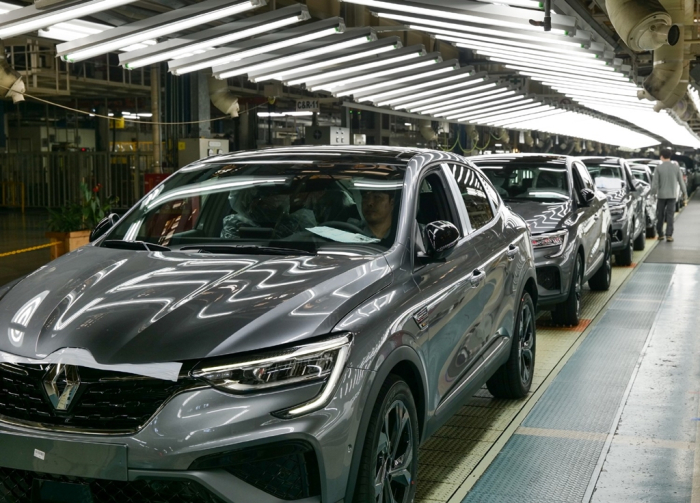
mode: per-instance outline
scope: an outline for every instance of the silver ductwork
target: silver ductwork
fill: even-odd
[[[681,62],[681,74],[677,84],[672,88],[668,94],[662,101],[658,101],[654,106],[654,110],[658,112],[663,109],[670,108],[676,109],[678,106],[681,116],[687,107],[682,105],[686,102],[683,99],[687,92],[689,80],[689,60],[685,60]]]
[[[433,128],[430,120],[421,120],[419,124],[421,134],[426,141],[431,142],[438,140],[438,135]]]
[[[209,92],[211,101],[217,109],[230,116],[233,118],[238,117],[239,108],[238,98],[230,89],[226,80],[220,80],[210,76],[209,81]]]
[[[19,72],[13,69],[7,60],[5,54],[5,46],[0,42],[0,90],[7,92],[3,95],[6,97],[12,98],[14,104],[25,100],[24,95],[26,91],[26,87]]]
[[[677,44],[673,46],[665,45],[660,47],[654,51],[653,58],[653,68],[652,72],[645,80],[643,84],[643,90],[638,91],[638,99],[658,100],[660,102],[664,102],[669,99],[674,91],[678,86],[684,71],[684,64],[687,67],[687,61],[684,63],[684,44]],[[683,27],[681,27],[681,33],[683,33]]]
[[[679,27],[673,24],[671,16],[658,0],[606,0],[605,4],[609,18],[618,34],[633,51],[641,52],[656,49],[666,45],[676,45],[681,38]]]

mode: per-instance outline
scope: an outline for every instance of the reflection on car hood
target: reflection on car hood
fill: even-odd
[[[352,308],[391,282],[391,271],[384,257],[359,257],[327,255],[292,257],[240,255],[202,255],[175,253],[125,251],[87,246],[58,259],[27,277],[8,292],[0,302],[0,351],[31,358],[42,358],[62,348],[80,348],[88,350],[99,364],[112,364],[180,361],[262,349],[325,334]]]
[[[507,203],[513,211],[525,219],[529,226],[532,234],[536,234],[558,230],[567,226],[564,222],[570,215],[572,210],[572,202],[570,200],[560,203],[545,203],[533,201],[510,201]]]
[[[625,188],[614,188],[616,189],[604,188],[598,187],[598,190],[605,194],[609,205],[612,206],[622,204],[625,196]]]

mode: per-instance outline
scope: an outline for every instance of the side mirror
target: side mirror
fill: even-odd
[[[585,188],[580,191],[580,196],[584,205],[588,206],[589,205],[595,200],[595,193],[594,191],[590,189]]]
[[[427,256],[433,259],[438,260],[445,259],[460,240],[460,233],[456,226],[449,222],[445,221],[435,221],[427,225],[424,232],[426,239]]]
[[[93,242],[102,236],[116,224],[120,218],[118,214],[112,213],[101,220],[92,231],[89,237],[89,242]]]

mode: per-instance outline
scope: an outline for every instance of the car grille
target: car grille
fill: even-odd
[[[122,433],[133,432],[145,425],[169,398],[192,385],[191,381],[185,379],[176,382],[145,378],[119,373],[83,368],[78,369],[81,382],[79,389],[67,411],[59,413],[50,401],[44,388],[44,380],[49,366],[0,364],[0,416],[7,419],[62,429]],[[63,389],[63,384],[58,382],[59,391]]]
[[[196,482],[185,480],[141,480],[126,482],[91,479],[53,475],[14,469],[0,468],[0,503],[30,503],[37,501],[69,501],[79,503],[224,503],[221,499]],[[79,499],[71,498],[72,495],[80,495]],[[60,484],[71,484],[65,486]]]

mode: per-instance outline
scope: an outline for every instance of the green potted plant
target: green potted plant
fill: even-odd
[[[74,250],[88,243],[91,231],[109,212],[112,205],[118,203],[118,198],[114,197],[108,198],[104,203],[98,195],[103,185],[99,184],[90,189],[86,183],[81,183],[81,201],[70,203],[59,209],[55,210],[49,209],[49,218],[48,223],[49,231],[45,236],[57,244],[51,248],[51,256],[52,260],[64,254]]]

